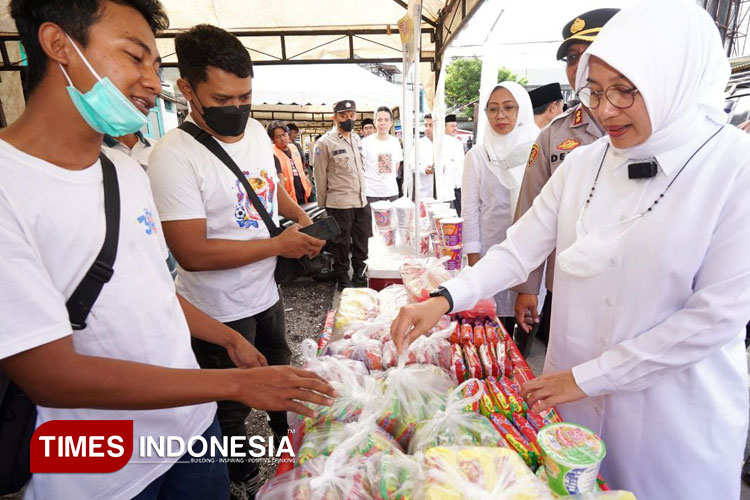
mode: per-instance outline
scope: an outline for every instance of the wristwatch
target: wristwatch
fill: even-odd
[[[454,303],[451,295],[449,291],[444,287],[440,286],[436,290],[429,294],[429,297],[443,297],[447,300],[449,304],[449,308],[448,312],[452,311],[454,307]]]

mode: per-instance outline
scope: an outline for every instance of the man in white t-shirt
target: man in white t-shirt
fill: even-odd
[[[99,254],[105,234],[104,200],[99,156],[104,132],[117,137],[137,130],[161,88],[157,72],[160,62],[153,31],[167,27],[167,19],[159,3],[131,1],[79,3],[75,9],[60,9],[54,0],[12,0],[9,7],[28,57],[28,102],[24,115],[0,133],[0,297],[0,369],[37,404],[37,426],[53,420],[133,420],[133,458],[115,473],[35,473],[25,493],[27,499],[85,498],[128,499],[157,499],[169,491],[172,499],[225,499],[228,493],[227,469],[220,463],[193,463],[180,457],[139,459],[141,437],[211,438],[219,436],[213,401],[229,399],[268,409],[308,411],[295,400],[320,400],[310,389],[332,394],[327,384],[310,373],[288,367],[266,367],[200,371],[189,345],[190,336],[224,346],[238,366],[261,366],[264,358],[240,335],[205,315],[176,293],[164,261],[167,250],[146,174],[136,162],[119,152],[108,152],[118,177],[120,199],[119,242],[111,280],[104,284],[82,330],[72,330],[65,303]]]
[[[387,107],[379,107],[375,114],[375,119],[377,134],[372,134],[363,139],[362,144],[365,157],[365,193],[369,203],[385,200],[393,201],[398,198],[398,188],[397,177],[400,164],[403,160],[403,153],[398,139],[390,134],[392,123],[392,111]]]
[[[237,38],[225,30],[209,25],[199,25],[175,37],[175,44],[181,78],[176,83],[192,109],[188,120],[213,136],[244,173],[266,211],[277,225],[280,214],[299,223],[273,238],[242,184],[225,164],[185,130],[175,129],[167,133],[155,147],[150,159],[148,172],[157,206],[163,222],[166,239],[178,262],[177,290],[207,314],[237,331],[256,346],[272,365],[287,365],[291,359],[291,351],[287,343],[283,304],[274,278],[277,256],[296,258],[317,255],[325,242],[299,232],[299,227],[313,222],[289,195],[277,176],[272,149],[265,129],[258,121],[249,118],[252,88],[252,62],[248,52]],[[218,417],[224,436],[245,436],[245,422],[251,409],[237,401],[219,402]],[[228,463],[234,496],[241,498],[243,490],[252,495],[262,483],[258,467],[254,461]],[[225,352],[208,343],[195,339],[192,346],[202,368],[232,368],[232,362]],[[270,412],[270,427],[278,437],[287,435],[286,412]]]

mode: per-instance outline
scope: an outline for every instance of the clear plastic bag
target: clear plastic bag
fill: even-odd
[[[451,363],[451,347],[449,339],[455,330],[457,323],[449,323],[446,327],[442,329],[425,336],[421,336],[409,345],[406,354],[406,364],[427,364],[437,366],[449,370]],[[388,368],[395,367],[398,363],[398,354],[395,345],[392,340],[385,343],[383,347],[383,367]]]
[[[374,290],[366,288],[347,288],[342,291],[339,303],[334,319],[334,337],[338,337],[341,330],[353,322],[371,319],[377,316],[379,312],[378,297],[378,292]]]
[[[347,339],[343,339],[332,342],[328,344],[326,353],[332,355],[337,355],[363,362],[369,371],[383,370],[382,357],[383,344],[380,340],[369,338],[358,333]]]
[[[390,328],[394,318],[389,316],[380,315],[374,319],[365,321],[360,321],[354,322],[342,329],[341,334],[342,338],[347,339],[351,338],[355,335],[362,337],[369,338],[385,342],[391,340]]]
[[[466,410],[481,399],[484,393],[482,386],[477,379],[470,379],[457,387],[448,395],[445,410],[437,412],[429,419],[418,424],[409,445],[408,452],[412,454],[437,446],[491,446],[506,447],[505,441],[503,437],[485,416]],[[479,389],[466,398],[465,391],[470,385]]]
[[[330,457],[319,457],[308,461],[303,465],[278,476],[266,483],[256,494],[255,499],[260,500],[367,500],[372,498],[369,492],[365,471],[365,457],[351,458],[344,452]]]
[[[308,432],[296,457],[298,465],[302,465],[308,461],[320,456],[328,456],[340,448],[346,449],[349,457],[368,457],[379,452],[384,452],[388,453],[396,451],[403,452],[402,447],[396,442],[394,438],[377,425],[373,418],[367,418],[363,421],[344,424],[337,422],[332,422],[316,427]]]
[[[437,259],[433,258],[425,259],[411,259],[402,264],[399,270],[410,301],[411,302],[421,302],[429,299],[429,294],[435,290],[438,286],[452,278],[453,274],[445,269],[443,265],[447,258]]]
[[[408,295],[404,285],[393,284],[383,289],[378,292],[378,299],[380,315],[392,318],[395,318],[401,307],[408,304]]]
[[[430,417],[436,412],[444,409],[447,393],[454,388],[455,384],[446,370],[430,365],[406,365],[403,355],[397,367],[391,369],[386,373],[384,393],[385,405],[378,415],[378,424],[399,442],[406,449],[408,445],[416,424]]]
[[[366,472],[371,494],[374,500],[413,500],[421,475],[421,462],[415,457],[401,453],[393,453],[389,454],[379,453],[368,458],[366,465]]]
[[[423,465],[425,477],[417,497],[422,500],[553,500],[551,492],[528,468],[516,453],[506,448],[474,447],[434,447],[425,451]]]
[[[497,315],[495,298],[485,298],[476,303],[471,309],[464,311],[460,311],[461,317],[467,319],[474,319],[495,318]]]
[[[603,491],[580,494],[569,496],[560,497],[560,500],[637,500],[634,494],[630,492],[621,490],[614,490],[612,491]]]

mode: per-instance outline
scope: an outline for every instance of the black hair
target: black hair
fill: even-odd
[[[430,114],[425,114],[424,117],[425,120],[429,119],[432,120],[432,115]]]
[[[364,118],[361,122],[361,127],[363,127],[367,125],[373,125],[374,127],[374,123],[372,118]]]
[[[378,112],[387,112],[392,120],[393,120],[393,114],[390,108],[389,108],[385,106],[381,106],[377,108],[375,115],[376,117]]]
[[[289,131],[293,131],[292,130],[299,132],[299,129],[297,125],[293,123],[290,123],[286,125],[286,126]]]
[[[539,115],[545,113],[551,106],[557,102],[561,101],[563,101],[558,99],[541,105],[533,108],[533,114],[535,115]]]
[[[284,131],[288,133],[289,129],[282,121],[278,120],[274,120],[269,123],[267,129],[267,133],[270,138],[273,142],[275,130],[279,128],[283,129]]]
[[[27,92],[31,92],[41,81],[45,74],[47,63],[47,57],[39,43],[38,34],[40,26],[47,21],[56,24],[84,48],[88,45],[89,28],[100,19],[106,0],[78,0],[74,1],[56,0],[10,0],[10,12],[18,29],[19,37],[27,56],[26,79]],[[117,4],[133,8],[143,16],[154,33],[166,29],[169,24],[168,18],[159,0],[108,0]]]
[[[223,29],[207,24],[199,24],[176,36],[174,41],[180,75],[194,86],[207,80],[207,66],[213,66],[235,75],[240,78],[253,77],[253,64],[249,53],[237,37]]]

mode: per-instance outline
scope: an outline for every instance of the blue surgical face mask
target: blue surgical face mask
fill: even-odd
[[[130,100],[126,98],[112,82],[107,77],[101,78],[88,62],[75,42],[68,36],[74,48],[88,68],[98,81],[88,92],[82,93],[76,88],[62,65],[60,67],[69,84],[67,90],[75,107],[91,128],[100,133],[116,137],[127,135],[136,132],[147,123],[147,119]]]

